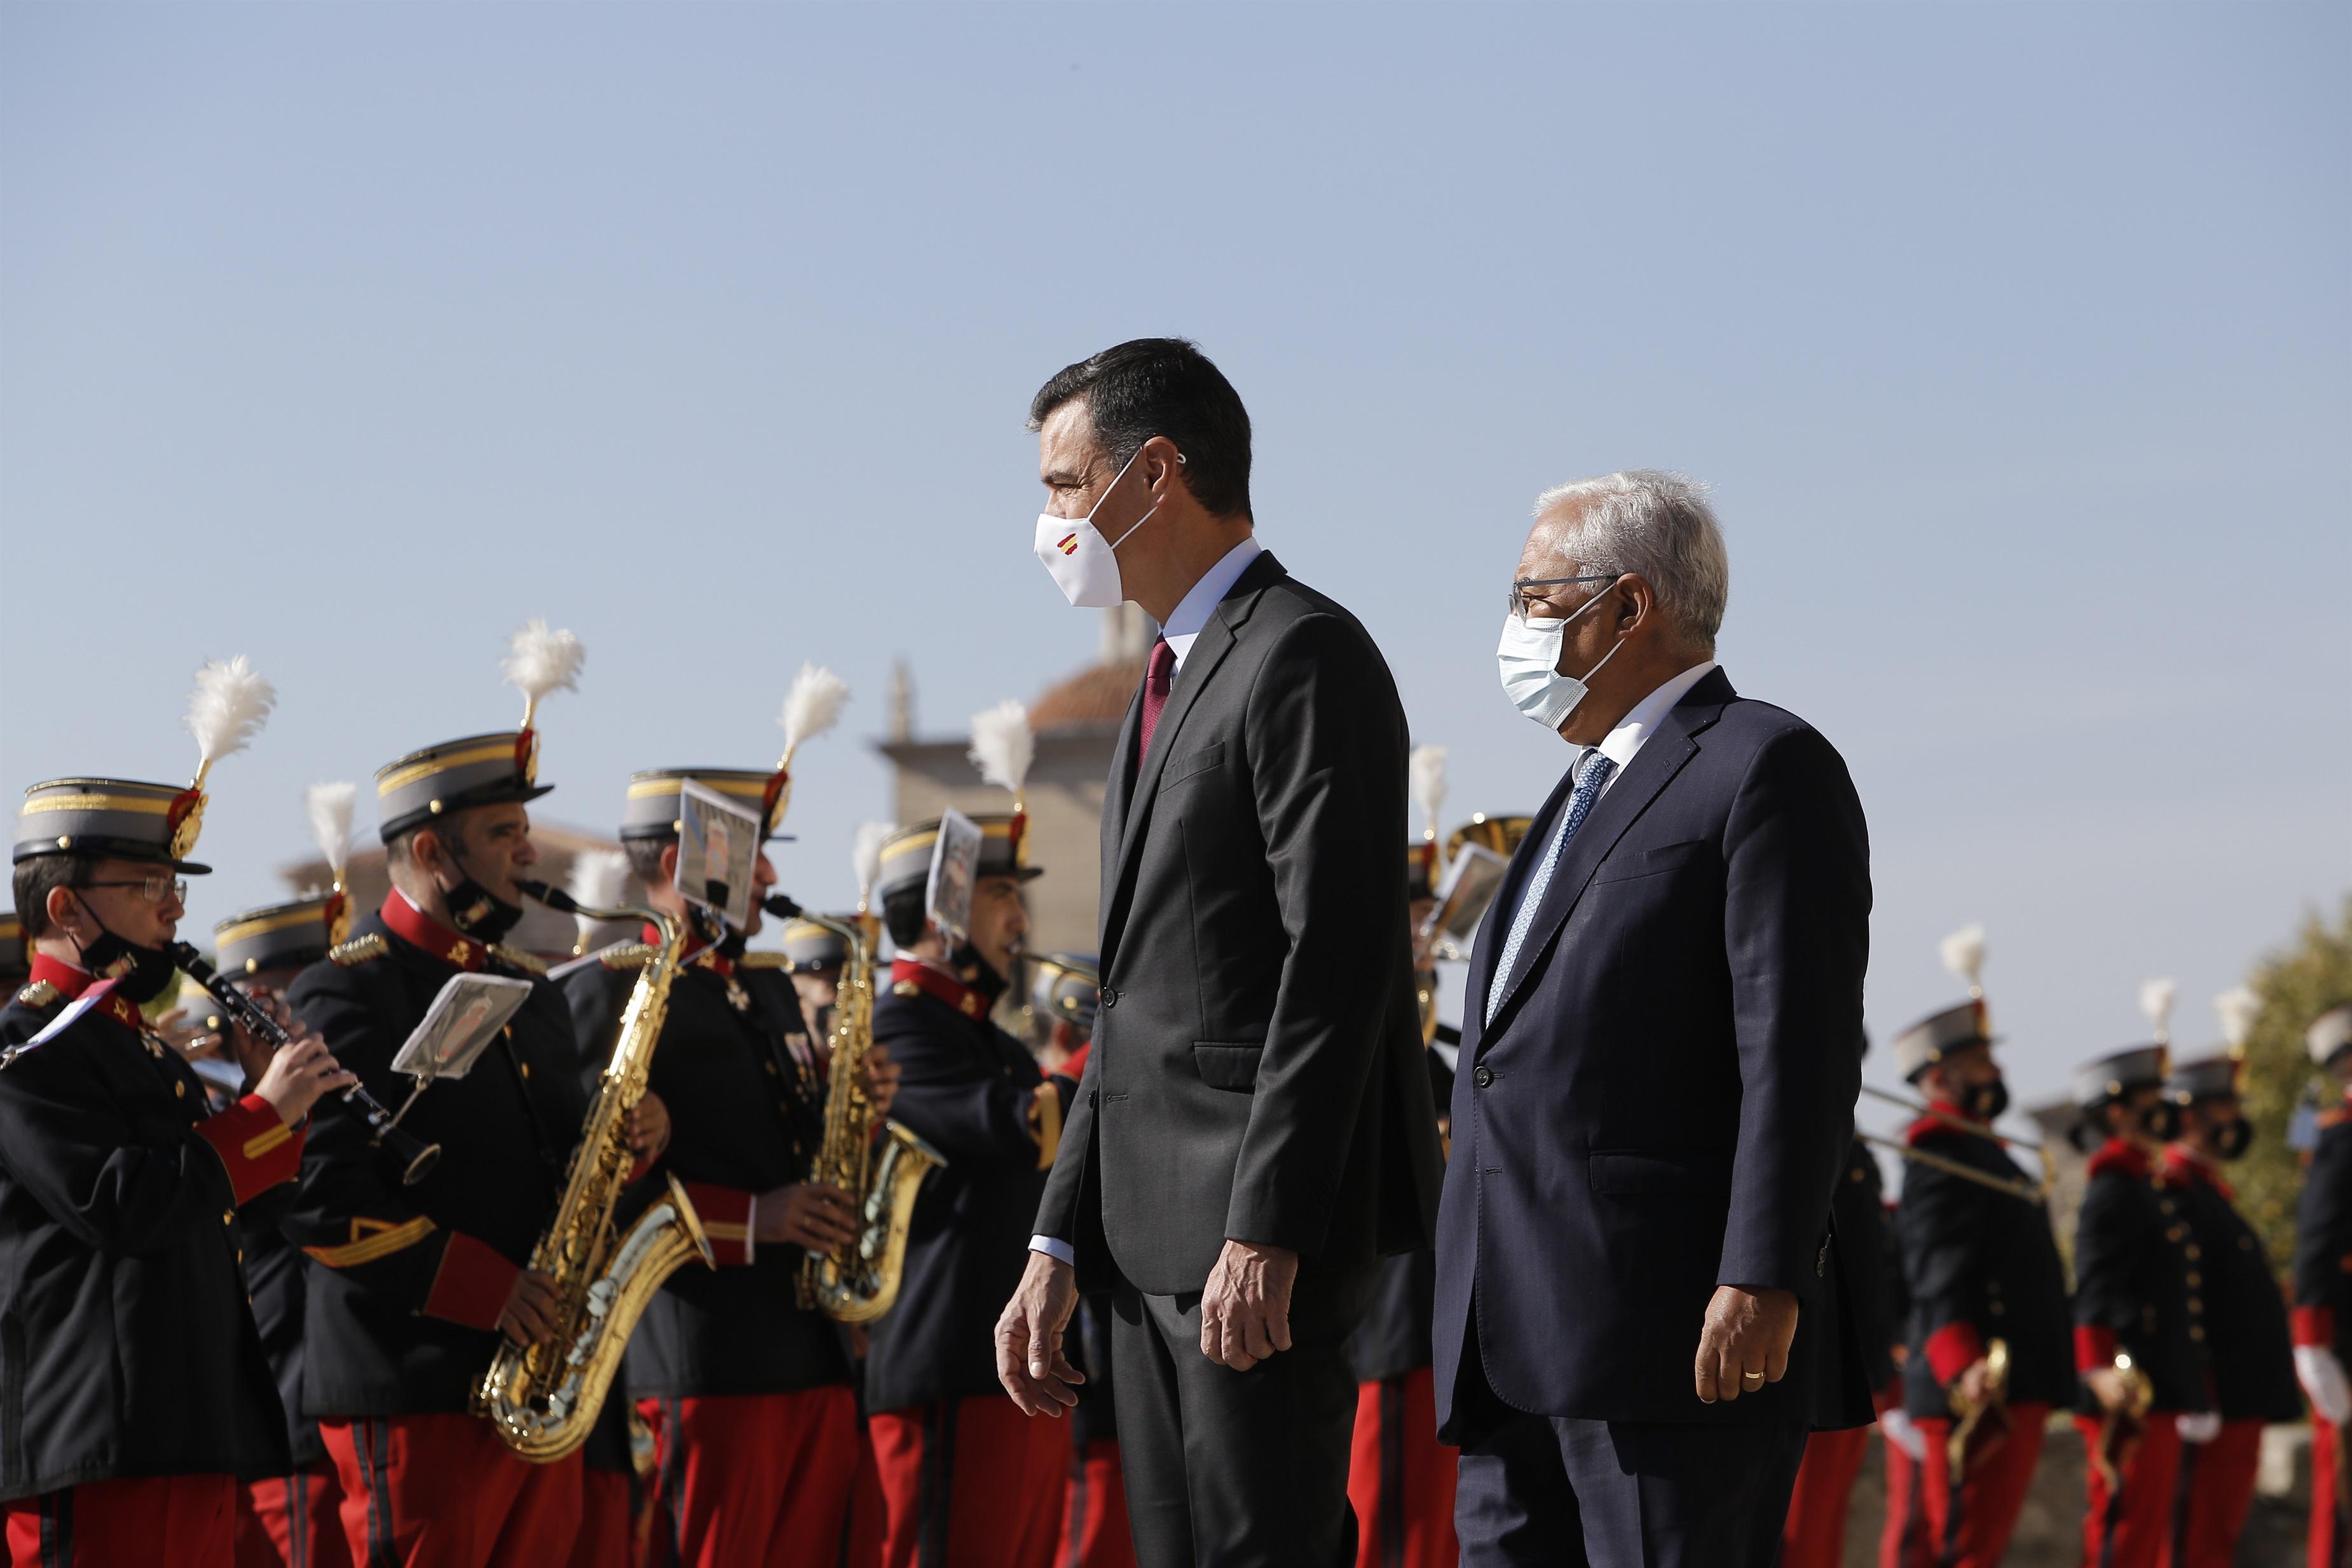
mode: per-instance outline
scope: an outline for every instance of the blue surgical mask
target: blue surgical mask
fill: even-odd
[[[1588,683],[1623,645],[1622,638],[1581,678],[1558,674],[1567,626],[1609,595],[1606,588],[1568,617],[1552,618],[1507,617],[1496,653],[1501,684],[1507,695],[1523,715],[1547,729],[1557,731],[1589,693]]]

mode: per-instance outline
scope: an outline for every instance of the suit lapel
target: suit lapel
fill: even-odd
[[[1729,694],[1717,695],[1707,683],[1719,677],[1719,671],[1704,680],[1666,715],[1626,770],[1596,803],[1560,859],[1538,904],[1495,1017],[1497,1032],[1508,1024],[1508,1011],[1543,953],[1573,910],[1601,860],[1699,749],[1696,737],[1715,721]],[[1557,806],[1548,812],[1547,840],[1535,852],[1543,853],[1566,799],[1556,791]]]
[[[1117,853],[1106,857],[1102,966],[1108,974],[1118,932],[1124,930],[1125,896],[1150,817],[1158,783],[1184,721],[1237,641],[1262,590],[1286,574],[1270,552],[1263,552],[1245,568],[1192,643],[1182,663],[1153,732],[1151,747],[1140,758],[1131,789],[1121,789],[1129,770],[1123,766],[1134,751],[1140,727],[1140,690],[1134,703],[1114,763],[1113,789],[1121,790]]]
[[[1485,1019],[1485,999],[1491,988],[1494,969],[1508,928],[1508,922],[1535,864],[1547,847],[1573,789],[1573,768],[1565,771],[1554,790],[1531,820],[1528,830],[1512,854],[1503,883],[1483,917],[1474,945],[1465,995],[1465,1050],[1475,1050],[1466,1030]]]
[[[1114,945],[1115,933],[1108,920],[1119,871],[1119,850],[1134,793],[1135,758],[1139,736],[1142,684],[1139,680],[1126,714],[1115,747],[1100,831],[1100,891],[1098,906],[1105,916],[1097,951],[1106,956]]]

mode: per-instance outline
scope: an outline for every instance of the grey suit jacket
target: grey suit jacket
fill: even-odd
[[[1173,1295],[1201,1289],[1227,1238],[1286,1247],[1302,1254],[1302,1271],[1339,1271],[1430,1242],[1442,1168],[1412,986],[1402,843],[1406,832],[1407,727],[1389,670],[1367,632],[1342,607],[1295,580],[1266,553],[1245,569],[1190,650],[1143,757],[1137,758],[1141,694],[1130,706],[1114,761],[1103,823],[1102,1003],[1091,1053],[1035,1225],[1076,1248],[1082,1284],[1103,1285],[1116,1271],[1145,1293]]]

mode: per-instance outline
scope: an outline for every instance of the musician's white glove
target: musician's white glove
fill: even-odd
[[[1926,1437],[1902,1406],[1895,1406],[1883,1412],[1878,1420],[1886,1441],[1900,1450],[1915,1462],[1924,1462],[1927,1450]]]
[[[2181,1413],[2176,1416],[2177,1429],[2183,1442],[2194,1445],[2208,1443],[2219,1435],[2223,1421],[2220,1412]]]
[[[2343,1364],[2333,1351],[2324,1346],[2309,1345],[2294,1347],[2294,1357],[2297,1377],[2318,1416],[2331,1424],[2340,1427],[2352,1420],[2352,1384],[2348,1384]]]

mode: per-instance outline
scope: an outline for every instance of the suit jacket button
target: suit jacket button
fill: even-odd
[[[1481,1065],[1474,1070],[1473,1080],[1475,1086],[1482,1089],[1490,1087],[1494,1080],[1492,1069],[1485,1065]]]
[[[1105,1008],[1116,1007],[1118,994],[1115,988],[1104,987],[1099,994],[1100,1005]]]

